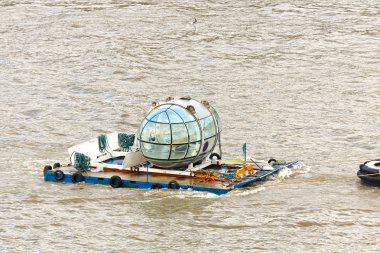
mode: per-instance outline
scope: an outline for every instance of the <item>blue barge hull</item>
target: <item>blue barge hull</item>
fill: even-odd
[[[122,188],[129,188],[148,189],[152,189],[153,185],[160,184],[161,188],[169,188],[169,183],[157,182],[138,181],[136,180],[122,179]],[[215,194],[220,195],[224,194],[230,191],[231,189],[214,188],[208,187],[204,187],[192,185],[180,185],[180,189],[184,189],[185,190],[190,189],[198,191],[203,191],[210,192]],[[97,184],[110,185],[110,177],[103,177],[102,173],[98,176],[91,176],[83,175],[83,182],[89,184]],[[62,180],[58,181],[55,177],[53,171],[49,171],[44,173],[44,177],[45,181],[61,182],[66,183],[76,183],[73,180],[72,174],[65,174]]]
[[[188,178],[183,178],[164,176],[157,176],[141,172],[136,174],[117,172],[90,172],[82,175],[79,181],[73,175],[78,173],[71,167],[62,167],[51,170],[44,171],[44,180],[53,182],[74,183],[81,182],[89,184],[93,184],[112,185],[112,177],[115,176],[119,177],[120,181],[119,187],[125,188],[154,189],[164,188],[190,190],[209,192],[218,195],[225,194],[234,189],[243,188],[262,181],[274,174],[286,168],[290,168],[299,162],[297,161],[292,162],[273,166],[273,170],[261,170],[240,180],[232,180],[222,182],[218,181],[206,181],[202,179],[194,177]],[[56,172],[59,170],[62,174],[57,178]],[[173,178],[175,183],[173,188]]]

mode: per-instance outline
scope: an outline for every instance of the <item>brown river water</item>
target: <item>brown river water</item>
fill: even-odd
[[[361,184],[355,175],[359,164],[369,159],[380,158],[379,118],[380,114],[380,2],[371,0],[356,1],[340,0],[292,1],[286,0],[215,1],[139,0],[1,0],[0,8],[0,252],[358,252],[380,252],[380,245],[376,240],[380,231],[380,189]],[[222,141],[224,158],[242,158],[241,145],[246,141],[249,155],[261,159],[300,160],[304,163],[287,178],[275,177],[259,187],[233,192],[223,196],[189,191],[155,191],[116,189],[103,185],[59,184],[43,181],[42,170],[45,164],[68,160],[67,148],[103,133],[115,131],[135,132],[152,102],[164,100],[168,95],[178,97],[189,95],[197,100],[206,99],[217,109],[223,123]]]

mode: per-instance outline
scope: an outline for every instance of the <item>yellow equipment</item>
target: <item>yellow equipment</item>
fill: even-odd
[[[250,175],[254,174],[254,169],[252,164],[244,164],[242,168],[241,168],[236,171],[235,178],[241,178],[241,177],[246,171]]]

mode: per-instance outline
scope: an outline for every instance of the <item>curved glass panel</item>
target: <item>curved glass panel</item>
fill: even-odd
[[[218,114],[214,108],[212,107],[211,106],[211,110],[217,122],[218,128],[218,132],[221,132],[222,128],[222,126],[220,118]]]
[[[140,136],[144,128],[148,121],[145,119],[144,119],[139,128],[138,133],[138,139],[140,139]]]
[[[172,136],[172,144],[176,144],[187,143],[189,142],[189,138],[186,126],[182,123],[183,124],[171,124]]]
[[[190,142],[197,141],[201,140],[201,132],[198,123],[195,121],[187,123],[186,122],[186,126],[188,130],[189,134],[190,140],[189,139]]]
[[[168,159],[169,157],[170,145],[160,145],[142,142],[141,143],[141,148],[144,155],[150,158],[159,159]]]
[[[141,133],[141,135],[140,137],[142,141],[152,142],[156,142],[155,137],[154,131],[155,123],[151,122],[147,122]]]
[[[160,112],[162,113],[157,114],[149,120],[152,121],[162,123],[169,123],[169,119],[166,113],[164,112]]]
[[[189,143],[189,148],[188,152],[186,156],[186,158],[193,157],[197,155],[200,148],[200,142],[197,142],[193,143]]]
[[[155,133],[157,138],[157,142],[163,144],[170,144],[171,142],[171,134],[170,125],[168,124],[162,124],[156,123],[156,129]]]
[[[170,123],[182,123],[184,122],[182,118],[176,113],[172,110],[170,109],[169,108],[166,112],[170,120]]]
[[[166,108],[162,108],[158,107],[154,109],[146,116],[146,119],[150,120],[154,117],[163,112],[167,110]]]
[[[155,143],[166,144],[170,144],[171,142],[171,138],[170,125],[168,124],[164,124],[152,122],[148,122],[143,130],[141,134],[141,140],[146,142]]]
[[[183,159],[185,156],[188,149],[188,144],[183,144],[181,145],[172,145],[170,157],[171,160],[176,159]]]
[[[195,120],[194,116],[187,110],[184,108],[179,106],[175,106],[173,105],[170,109],[174,111],[182,118],[184,122],[188,122],[193,121]]]
[[[212,116],[205,118],[201,120],[203,128],[204,133],[204,137],[205,139],[210,137],[216,135],[216,129],[214,121],[212,117]]]

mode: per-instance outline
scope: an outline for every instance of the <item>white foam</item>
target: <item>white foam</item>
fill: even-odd
[[[278,172],[277,176],[276,174],[276,178],[277,178],[281,180],[288,178],[293,174],[293,171],[291,169],[287,168],[284,169]]]
[[[265,190],[266,189],[265,185],[261,185],[256,187],[243,188],[233,191],[227,194],[227,195],[236,196],[245,196],[253,194],[256,194],[260,192]]]
[[[312,167],[308,166],[302,162],[300,162],[298,163],[292,167],[293,172],[297,174],[305,174],[309,172],[310,172],[311,168]]]

